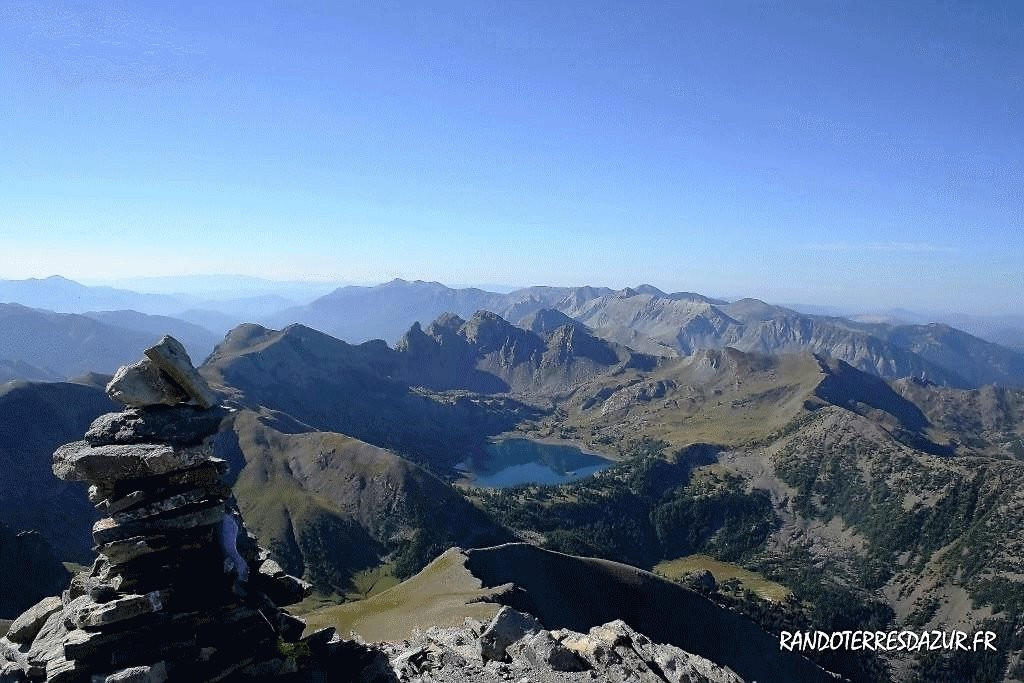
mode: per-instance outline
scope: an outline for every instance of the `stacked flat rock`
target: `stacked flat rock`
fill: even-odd
[[[66,444],[54,452],[53,471],[62,480],[88,482],[90,499],[102,516],[92,529],[97,557],[91,568],[75,576],[60,598],[46,598],[16,620],[0,644],[0,681],[199,681],[277,679],[307,680],[295,662],[282,657],[280,644],[300,641],[305,624],[279,607],[301,601],[310,591],[310,585],[285,573],[247,533],[224,477],[228,464],[214,455],[213,441],[228,410],[217,405],[217,397],[194,368],[183,346],[171,337],[164,337],[140,362],[121,368],[107,387],[107,394],[127,407],[121,412],[101,416],[93,423],[82,441]],[[329,656],[344,645],[331,631],[314,634],[303,648]]]

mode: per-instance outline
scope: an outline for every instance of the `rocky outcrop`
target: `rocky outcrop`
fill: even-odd
[[[126,405],[126,410],[99,417],[82,440],[61,446],[54,454],[53,471],[62,480],[88,482],[90,500],[103,516],[92,528],[96,557],[92,567],[74,576],[60,597],[46,598],[17,618],[0,644],[0,681],[94,682],[132,681],[309,680],[314,672],[366,671],[361,680],[374,680],[375,651],[342,641],[329,629],[301,638],[306,624],[280,607],[308,596],[310,585],[284,572],[248,533],[224,479],[228,463],[216,457],[212,443],[226,409],[215,407],[217,397],[196,372],[182,346],[168,336],[146,352],[147,359],[119,371],[108,387],[108,395]],[[290,642],[303,658],[284,656]]]
[[[469,618],[461,628],[433,628],[416,634],[408,641],[383,645],[394,672],[400,681],[423,683],[441,683],[525,681],[532,683],[549,683],[571,681],[601,681],[619,683],[742,683],[742,679],[729,669],[670,645],[656,643],[620,620],[591,628],[587,634],[564,629],[547,631],[531,616],[504,606],[488,625]]]

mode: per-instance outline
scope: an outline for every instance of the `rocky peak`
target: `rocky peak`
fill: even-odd
[[[410,328],[398,341],[394,347],[398,351],[408,353],[415,353],[424,348],[432,347],[434,344],[433,340],[423,330],[419,322],[417,321],[412,324]]]
[[[567,325],[586,329],[586,326],[565,314],[554,309],[547,308],[543,308],[527,316],[521,320],[519,326],[538,334],[545,334],[553,331],[560,327]]]
[[[654,286],[649,284],[640,284],[631,290],[640,294],[648,294],[659,298],[668,296],[665,292]]]
[[[461,335],[481,353],[485,354],[500,350],[507,354],[516,362],[520,362],[543,349],[543,342],[537,335],[513,325],[496,314],[482,310],[476,312],[461,328]]]
[[[466,321],[455,313],[446,312],[442,314],[429,325],[427,332],[429,335],[439,339],[447,334],[454,334],[465,325]]]

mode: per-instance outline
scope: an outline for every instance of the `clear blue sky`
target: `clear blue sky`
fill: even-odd
[[[947,308],[981,312],[1021,312],[1024,295],[1024,4],[1015,1],[976,3],[751,2],[653,3],[626,2],[276,3],[266,2],[13,4],[0,0],[0,278],[61,274],[75,278],[226,272],[281,278],[377,281],[399,276],[443,281],[623,285],[649,282],[663,288],[819,304]]]

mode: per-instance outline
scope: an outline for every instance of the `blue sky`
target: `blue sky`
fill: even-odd
[[[63,274],[78,279],[227,272],[278,278],[380,282],[396,276],[464,283],[654,285],[719,295],[873,308],[895,306],[1020,313],[1024,295],[1024,6],[1019,3],[741,3],[459,2],[437,3],[10,3],[0,1],[0,278]]]

